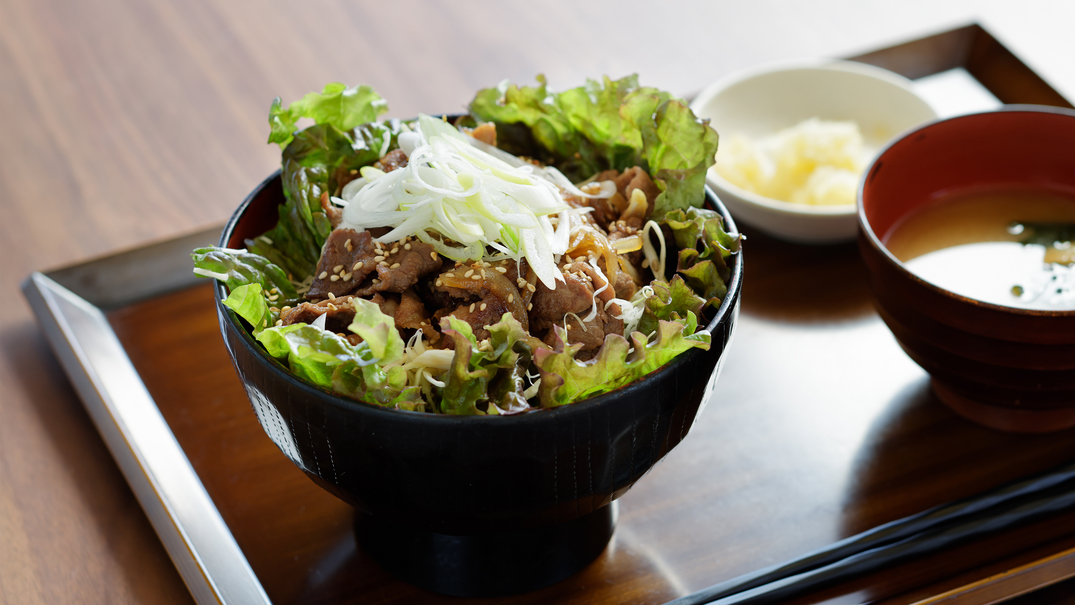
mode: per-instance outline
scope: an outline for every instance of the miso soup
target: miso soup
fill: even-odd
[[[1075,310],[1075,247],[1071,244],[1075,231],[1075,197],[1044,189],[1000,189],[955,195],[914,212],[894,227],[884,238],[885,245],[909,270],[930,283],[960,295],[986,302],[1011,307],[1042,310]]]

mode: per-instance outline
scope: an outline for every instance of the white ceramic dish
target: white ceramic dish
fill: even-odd
[[[761,138],[814,117],[826,120],[854,120],[858,124],[871,155],[902,132],[938,116],[932,107],[913,91],[909,80],[889,71],[862,63],[822,59],[812,59],[766,65],[736,73],[709,86],[698,95],[690,107],[697,116],[711,119],[711,125],[723,136],[736,132],[752,138]],[[707,175],[707,181],[727,207],[734,218],[774,237],[800,243],[824,244],[851,240],[856,236],[856,205],[818,206],[791,203],[762,196],[733,185],[711,168]]]

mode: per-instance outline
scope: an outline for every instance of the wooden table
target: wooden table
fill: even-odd
[[[1074,46],[1068,32],[1075,10],[1068,2],[859,3],[841,0],[795,5],[776,3],[677,3],[656,16],[650,3],[475,3],[463,5],[388,3],[121,2],[78,3],[7,1],[0,8],[0,112],[3,136],[0,140],[0,286],[11,304],[0,320],[0,603],[190,603],[190,596],[46,343],[17,287],[31,271],[63,265],[220,223],[251,188],[275,168],[277,150],[265,144],[267,104],[277,94],[289,101],[332,80],[373,85],[389,102],[394,116],[459,109],[478,88],[509,78],[522,83],[543,71],[555,89],[574,85],[590,75],[640,73],[643,82],[687,95],[732,70],[769,60],[799,56],[846,56],[973,21],[983,23],[1069,99],[1075,98]],[[581,575],[545,594],[543,598],[659,602],[890,520],[1044,468],[1075,453],[1069,434],[1035,439],[997,434],[966,424],[936,404],[920,371],[894,347],[873,356],[852,354],[856,336],[876,338],[882,327],[873,314],[852,247],[800,249],[752,235],[740,327],[722,380],[729,403],[713,402],[690,437],[622,500],[620,526],[612,549]],[[1008,557],[932,571],[911,564],[811,598],[903,602],[934,596],[1049,557],[1072,547],[1069,525],[1030,527],[1007,545]],[[735,522],[759,514],[794,531],[776,550],[722,550],[720,537],[740,544],[753,529]],[[365,602],[426,599],[382,574],[368,584]],[[728,470],[722,483],[705,486],[698,500],[669,496],[713,464]],[[845,383],[803,392],[815,364],[845,363]],[[951,449],[938,458],[914,455],[915,439],[950,434]],[[821,270],[822,282],[785,270],[781,257],[803,253]],[[863,370],[880,363],[892,368],[877,385],[856,383]],[[869,386],[884,405],[861,407],[848,393]],[[783,408],[790,417],[756,417],[753,400]],[[753,346],[775,330],[789,344],[778,351]],[[803,527],[810,510],[829,510],[834,523]],[[687,519],[708,513],[716,520],[702,532]],[[976,549],[966,548],[956,556],[973,563]],[[824,436],[860,434],[858,441]],[[612,582],[623,591],[594,588]]]

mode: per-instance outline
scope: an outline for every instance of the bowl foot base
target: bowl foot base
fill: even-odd
[[[355,516],[355,531],[360,547],[390,573],[403,581],[427,590],[448,595],[474,597],[507,596],[532,591],[555,583],[577,572],[594,560],[605,548],[614,531],[617,502],[570,521],[559,525],[472,535],[456,536],[437,533],[358,512]]]
[[[935,393],[944,404],[959,415],[978,424],[1001,431],[1021,433],[1041,433],[1057,431],[1075,427],[1075,408],[1070,407],[1051,409],[1046,408],[1022,409],[996,405],[974,401],[958,393],[940,381],[934,379],[930,382]]]

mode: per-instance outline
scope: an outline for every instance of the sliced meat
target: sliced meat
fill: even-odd
[[[341,223],[343,215],[343,209],[331,203],[329,193],[326,191],[322,193],[320,200],[321,206],[326,216],[329,220],[334,230]]]
[[[383,314],[394,317],[401,303],[400,297],[390,294],[387,297],[378,292],[373,295],[369,300],[377,305]]]
[[[395,311],[394,316],[397,327],[407,329],[422,330],[424,338],[435,345],[440,339],[440,333],[435,329],[430,320],[430,316],[421,299],[413,288],[409,288],[402,293],[398,307]]]
[[[624,323],[617,316],[622,312],[616,303],[610,303],[617,295],[613,287],[606,287],[607,283],[597,271],[587,263],[579,261],[562,266],[565,283],[558,283],[555,291],[539,287],[535,296],[531,319],[535,334],[545,330],[543,341],[552,346],[556,345],[558,337],[552,328],[553,324],[566,326],[568,343],[581,345],[580,353],[594,351],[602,345],[607,334],[623,334]],[[595,300],[597,313],[588,321],[582,321],[593,312]],[[578,359],[588,359],[590,355],[581,354]]]
[[[438,318],[450,314],[470,324],[476,337],[480,340],[488,338],[490,333],[484,327],[499,322],[505,313],[511,313],[524,329],[529,329],[529,321],[526,309],[526,303],[518,288],[503,274],[487,263],[476,262],[470,265],[455,268],[438,276],[434,285],[435,290],[445,294],[458,301],[457,306],[450,311],[443,309],[436,314]]]
[[[605,334],[613,333],[623,335],[624,324],[622,320],[617,317],[622,311],[617,303],[612,302],[615,297],[623,298],[615,289],[614,285],[608,285],[603,276],[587,263],[579,263],[572,265],[571,270],[587,275],[590,287],[594,288],[595,296],[597,303],[597,314],[593,321],[600,322],[601,331]]]
[[[469,134],[474,138],[492,146],[496,146],[496,127],[494,123],[488,122],[480,125],[473,129]]]
[[[337,297],[353,294],[368,298],[377,292],[401,293],[414,285],[423,277],[438,270],[441,266],[442,260],[431,245],[407,238],[402,242],[386,245],[374,242],[370,231],[357,232],[351,229],[337,229],[330,234],[317,267],[317,273],[306,298],[312,301],[321,300],[331,294]]]
[[[405,240],[380,248],[377,255],[372,258],[375,262],[376,276],[371,275],[354,293],[367,298],[377,292],[389,292],[400,293],[412,287],[422,278],[440,269],[443,261],[431,245],[407,238]]]
[[[352,229],[336,229],[330,233],[317,267],[314,280],[306,296],[307,300],[314,301],[328,298],[329,294],[339,297],[351,294],[374,269],[376,265],[374,259],[378,254],[369,231],[358,232]]]
[[[551,290],[539,281],[536,286],[529,315],[532,334],[538,334],[548,329],[554,324],[561,323],[568,313],[587,314],[593,303],[593,288],[586,282],[585,278],[562,267],[565,282],[556,281],[556,289]]]
[[[374,166],[386,173],[408,165],[408,156],[400,149],[396,149],[389,152],[375,163]]]
[[[515,272],[508,270],[505,276],[516,285],[522,298],[522,303],[528,311],[532,308],[531,303],[536,290],[536,284],[541,283],[537,277],[536,273],[526,260],[524,259],[519,261]]]
[[[616,297],[625,300],[629,300],[634,296],[638,289],[638,285],[630,275],[625,271],[618,271],[613,285]]]
[[[332,332],[347,335],[351,334],[348,328],[354,319],[355,311],[352,301],[352,296],[326,300],[316,303],[304,302],[293,308],[286,308],[281,311],[280,319],[283,325],[289,325],[300,323],[310,324],[320,316],[326,313],[325,329]]]
[[[618,190],[626,199],[630,200],[632,194],[635,189],[641,189],[645,195],[650,204],[651,209],[656,197],[660,194],[660,190],[645,170],[640,167],[636,166],[626,170],[618,177],[612,180],[616,185]]]
[[[587,356],[585,353],[599,349],[604,342],[605,334],[600,316],[584,323],[574,316],[570,316],[557,324],[562,327],[566,326],[568,343],[573,344],[582,344],[580,351],[576,354],[576,358],[582,361],[592,358],[592,354]],[[554,329],[549,329],[542,340],[546,345],[555,350],[558,344],[559,338]]]
[[[630,202],[633,192],[637,189],[644,193],[648,204],[645,212],[630,213],[633,215],[623,217],[628,224],[636,228],[641,228],[645,220],[652,212],[656,198],[660,194],[660,190],[646,171],[635,165],[621,173],[615,170],[604,171],[595,177],[596,181],[609,180],[615,184],[620,198],[613,197],[608,203],[614,214],[613,218],[618,219],[625,211]]]

